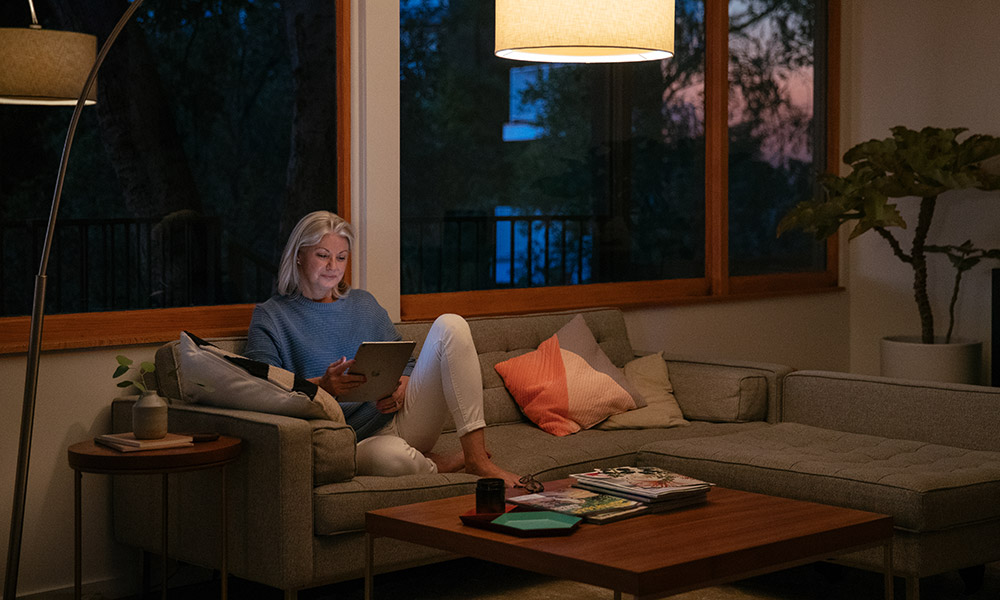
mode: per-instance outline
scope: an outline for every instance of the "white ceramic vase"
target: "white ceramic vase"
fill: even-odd
[[[134,435],[138,439],[159,439],[164,437],[168,432],[167,421],[168,404],[155,390],[146,390],[132,407],[132,426]]]
[[[961,340],[945,343],[939,338],[934,344],[923,344],[919,336],[892,336],[881,339],[881,375],[888,377],[952,383],[980,384],[980,371],[982,342],[973,342]]]

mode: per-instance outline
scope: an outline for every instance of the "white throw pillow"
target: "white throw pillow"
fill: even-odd
[[[307,419],[323,419],[344,423],[345,418],[339,405],[330,394],[318,386],[286,370],[225,351],[187,332],[182,332],[178,349],[178,375],[182,400],[220,407],[276,414]]]

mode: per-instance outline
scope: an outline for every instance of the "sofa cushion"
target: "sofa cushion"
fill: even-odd
[[[432,475],[374,476],[359,475],[350,480],[317,487],[312,491],[314,534],[322,536],[365,531],[365,513],[374,510],[466,494],[473,494],[477,477],[463,473],[445,473]],[[469,508],[474,510],[474,501]]]
[[[660,352],[635,359],[625,365],[624,372],[627,378],[642,396],[646,403],[644,407],[611,416],[596,426],[599,430],[638,429],[658,427],[671,427],[688,424],[673,394],[667,366]]]
[[[645,405],[638,393],[600,349],[581,316],[578,315],[533,351],[496,364],[495,368],[525,415],[544,430],[555,435],[567,435],[593,426],[609,416]]]
[[[813,426],[894,438],[917,440],[935,444],[954,445],[976,450],[1000,451],[1000,438],[997,419],[981,417],[995,414],[1000,401],[1000,387],[982,386],[924,381],[909,381],[862,374],[821,371],[794,371],[783,379],[781,421],[790,421]],[[900,415],[920,415],[920,418],[900,418]]]
[[[759,370],[750,368],[733,367],[721,370],[715,365],[692,362],[681,362],[669,361],[671,381],[675,397],[686,419],[719,422],[745,422],[762,420],[767,416],[768,402],[768,376]]]
[[[965,449],[919,442],[835,431],[793,423],[780,423],[707,440],[691,438],[658,442],[644,447],[638,458],[639,464],[660,466],[728,487],[893,515],[896,528],[914,532],[936,531],[1000,519],[1000,453]]]
[[[334,398],[322,388],[288,371],[225,351],[187,332],[183,332],[180,337],[178,375],[182,400],[222,407],[270,413],[307,419],[325,419],[341,423],[345,422],[343,412]]]

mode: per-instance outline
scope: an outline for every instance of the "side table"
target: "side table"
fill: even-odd
[[[221,435],[217,440],[197,443],[186,447],[130,452],[122,452],[96,444],[93,440],[84,441],[70,446],[68,450],[69,466],[75,470],[75,549],[75,599],[80,600],[82,595],[82,512],[81,508],[82,476],[83,472],[116,475],[147,474],[162,474],[162,491],[161,510],[162,532],[161,554],[163,566],[162,581],[162,599],[167,599],[168,506],[168,476],[172,473],[217,468],[221,470],[221,599],[226,600],[228,592],[227,549],[226,465],[236,460],[241,450],[241,439]]]

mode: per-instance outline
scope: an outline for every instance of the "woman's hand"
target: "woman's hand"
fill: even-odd
[[[353,359],[349,360],[344,357],[328,366],[325,372],[321,377],[311,380],[330,393],[336,398],[358,387],[366,381],[366,377],[363,375],[345,373],[355,362]]]
[[[376,402],[376,408],[383,414],[398,412],[403,406],[407,386],[410,377],[405,375],[401,377],[393,394]]]

